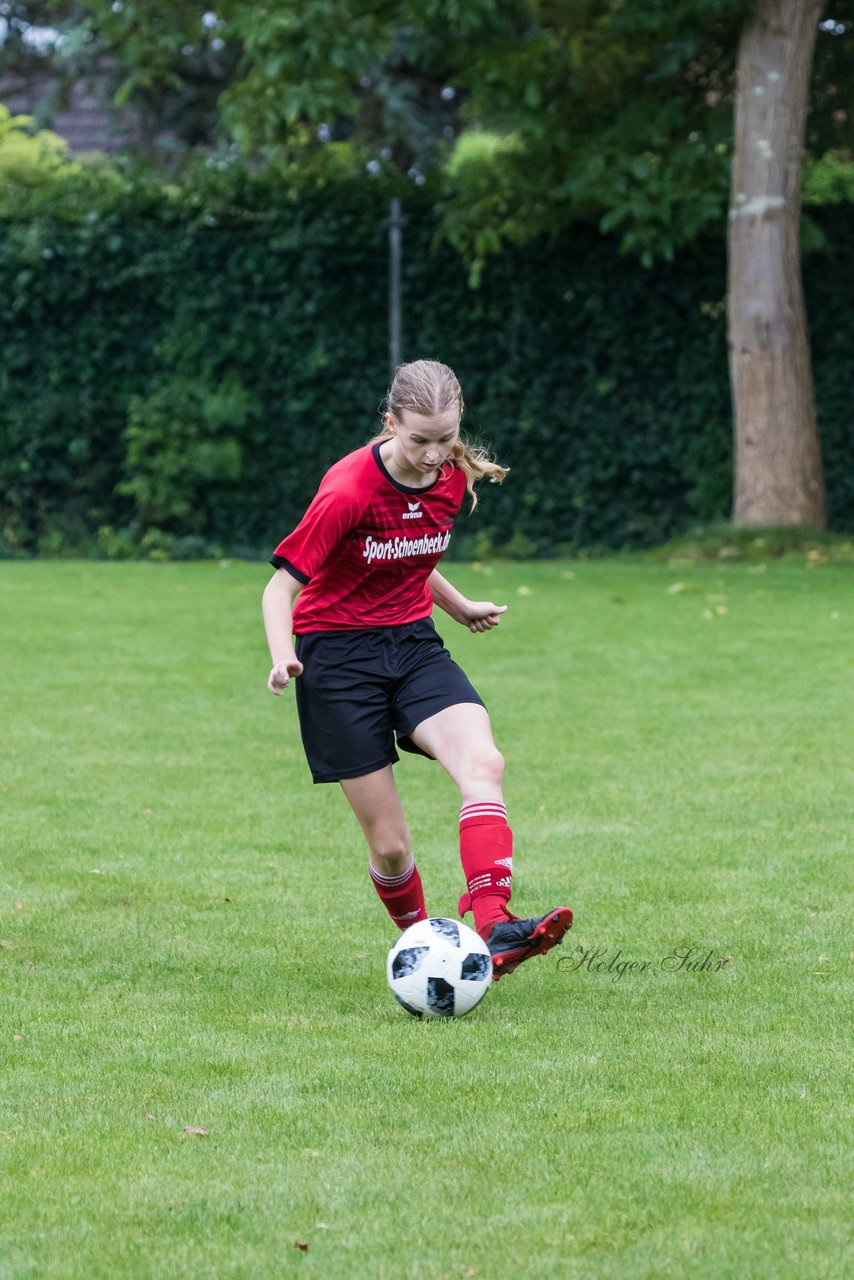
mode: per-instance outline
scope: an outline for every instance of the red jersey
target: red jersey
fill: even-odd
[[[465,474],[450,461],[443,464],[436,482],[426,488],[411,488],[393,479],[380,456],[380,443],[359,448],[334,464],[324,476],[317,493],[297,528],[278,545],[270,561],[304,584],[294,611],[294,632],[337,631],[400,625],[430,617],[433,604],[427,581],[449,543],[453,525],[466,491]]]

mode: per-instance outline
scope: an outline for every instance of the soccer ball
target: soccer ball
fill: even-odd
[[[475,931],[461,922],[445,918],[432,918],[417,922],[404,931],[389,952],[387,964],[388,983],[396,998],[410,1014],[422,1018],[463,1016],[471,1011],[484,997],[492,982],[492,959],[487,944]]]

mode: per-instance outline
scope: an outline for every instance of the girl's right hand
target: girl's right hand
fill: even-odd
[[[303,672],[303,665],[295,656],[294,658],[280,661],[271,670],[267,685],[268,691],[277,696],[282,696],[289,684],[292,677],[298,677]]]

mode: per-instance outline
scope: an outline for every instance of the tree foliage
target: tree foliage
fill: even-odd
[[[0,104],[0,192],[10,185],[19,187],[36,185],[52,181],[66,168],[67,146],[63,139],[51,131],[34,129],[32,117],[22,115],[14,115],[5,107]]]
[[[186,0],[55,0],[47,5],[64,37],[57,56],[112,57],[123,101],[133,101],[173,127],[189,113],[199,137],[237,142],[246,154],[308,159],[334,141],[351,143],[374,170],[386,167],[419,182],[439,167],[444,173],[444,234],[469,256],[480,260],[500,247],[589,216],[647,262],[694,240],[725,217],[731,146],[734,69],[739,33],[756,0],[419,0],[391,0],[379,5],[359,0],[221,0],[208,12]],[[854,133],[851,0],[836,0],[819,29],[808,140],[814,158],[833,150],[841,169],[850,162]],[[13,1],[20,16],[29,8],[44,19],[45,2]]]

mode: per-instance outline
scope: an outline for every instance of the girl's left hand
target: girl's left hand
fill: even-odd
[[[499,624],[501,615],[507,611],[507,606],[499,606],[491,602],[482,601],[480,602],[468,602],[461,620],[473,633],[485,632]]]

